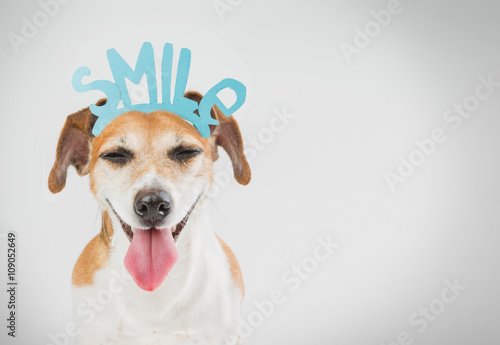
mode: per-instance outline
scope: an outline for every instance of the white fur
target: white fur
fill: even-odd
[[[237,320],[239,315],[242,295],[231,274],[228,260],[209,222],[207,203],[208,198],[205,193],[199,201],[177,241],[179,256],[178,260],[160,287],[152,292],[144,291],[138,287],[124,267],[124,258],[130,243],[123,232],[117,219],[113,214],[112,219],[114,232],[113,245],[107,266],[96,272],[93,285],[73,288],[74,310],[74,318],[78,328],[75,345],[103,345],[107,344],[134,345],[158,344],[179,345],[195,344],[226,345],[238,343]]]

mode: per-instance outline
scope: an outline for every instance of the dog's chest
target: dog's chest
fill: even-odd
[[[112,256],[108,266],[96,273],[94,285],[74,290],[75,318],[82,331],[82,336],[77,338],[76,345],[99,344],[130,344],[139,345],[166,344],[170,345],[205,344],[230,344],[235,335],[241,295],[232,280],[227,263],[222,257],[213,256],[209,261],[202,264],[188,260],[180,260],[160,288],[153,292],[140,290],[121,264],[120,255]]]

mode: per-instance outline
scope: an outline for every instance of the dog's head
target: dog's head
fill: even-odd
[[[218,157],[217,149],[219,145],[228,153],[233,166],[235,179],[242,185],[248,184],[251,176],[250,169],[243,152],[243,144],[238,125],[233,117],[225,117],[214,105],[211,116],[218,120],[219,125],[211,127],[211,137],[203,138],[194,126],[178,116],[164,111],[156,111],[149,114],[131,111],[112,120],[96,138],[90,133],[97,118],[87,108],[68,116],[57,145],[56,160],[49,177],[49,190],[56,194],[64,188],[68,166],[73,165],[81,176],[90,174],[90,188],[102,206],[111,216],[118,219],[125,233],[131,241],[125,264],[138,284],[146,290],[152,290],[161,283],[176,259],[175,240],[182,230],[198,200],[208,195],[212,183],[213,163]],[[162,266],[150,272],[142,272],[136,266],[147,265],[142,260],[146,254],[150,258],[155,257],[153,264],[169,261],[170,267]],[[189,92],[184,96],[199,102],[203,96],[194,92]],[[164,243],[164,247],[157,249],[153,243]],[[105,100],[101,100],[97,105],[105,104]]]

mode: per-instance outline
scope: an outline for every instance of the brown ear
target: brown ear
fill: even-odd
[[[49,176],[48,183],[49,190],[53,193],[58,193],[65,187],[67,174],[67,170],[70,165],[74,166],[80,176],[86,175],[89,171],[90,149],[90,144],[93,138],[92,129],[98,117],[93,115],[88,107],[67,117],[65,124],[62,130],[58,141],[56,153],[56,159]],[[107,102],[104,98],[95,104],[101,106]]]
[[[217,106],[213,106],[211,110],[211,116],[219,122],[219,124],[215,126],[210,126],[211,132],[210,138],[213,144],[212,149],[212,157],[215,162],[218,158],[217,146],[221,146],[226,151],[232,163],[235,178],[237,182],[243,185],[247,185],[250,181],[251,177],[251,170],[244,154],[243,140],[237,122],[232,116],[227,117],[219,110]],[[199,103],[203,97],[199,92],[189,91],[185,93],[184,97],[194,100]]]

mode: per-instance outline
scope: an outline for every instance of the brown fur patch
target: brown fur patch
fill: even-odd
[[[89,156],[90,151],[89,147],[93,137],[91,131],[97,119],[91,112],[88,107],[68,116],[59,138],[56,151],[56,158],[52,169],[50,173],[48,182],[49,190],[53,193],[59,193],[64,187],[66,182],[67,170],[70,165],[74,166],[80,176],[84,176],[89,172],[88,168]],[[106,99],[102,99],[95,104],[100,106],[106,103]]]
[[[211,144],[212,156],[212,160],[215,161],[219,158],[217,147],[220,146],[226,151],[231,160],[234,172],[234,176],[237,182],[243,185],[247,185],[251,179],[251,171],[244,153],[243,141],[239,127],[236,121],[232,116],[228,117],[223,114],[218,107],[214,105],[211,110],[211,116],[219,122],[219,125],[210,125],[211,135],[209,139]],[[184,96],[185,97],[195,101],[199,104],[203,97],[200,93],[193,91],[187,91]],[[194,113],[198,114],[197,109]]]
[[[72,284],[75,286],[80,287],[93,284],[95,272],[104,267],[109,257],[109,253],[110,239],[113,234],[113,230],[110,218],[107,212],[103,212],[103,222],[101,232],[90,241],[82,252],[74,267],[72,277]]]
[[[232,163],[235,178],[237,182],[243,185],[247,185],[251,179],[251,171],[244,153],[243,141],[239,127],[236,121],[233,117],[227,117],[214,105],[212,112],[220,124],[216,126],[211,135],[214,141],[215,145],[220,146],[226,151]],[[217,157],[216,153],[211,155]],[[216,147],[212,150],[216,151]]]
[[[245,289],[241,269],[235,255],[234,254],[228,245],[218,236],[217,237],[228,259],[228,261],[230,265],[230,270],[233,278],[237,286],[241,289],[242,294],[242,298],[243,297],[245,293]]]

